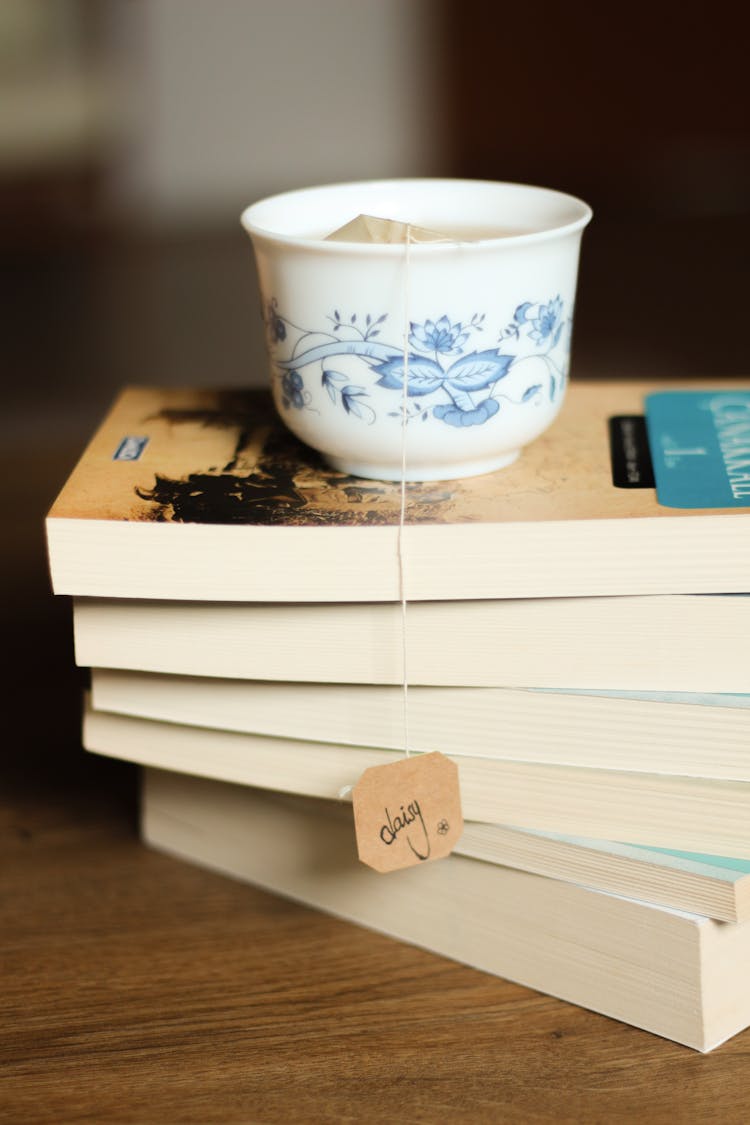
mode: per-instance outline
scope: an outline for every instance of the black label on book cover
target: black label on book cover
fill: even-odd
[[[638,415],[620,415],[609,418],[609,430],[612,478],[614,486],[620,488],[655,488],[655,480],[645,417]]]

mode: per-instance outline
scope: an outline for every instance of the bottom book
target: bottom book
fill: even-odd
[[[154,769],[144,770],[142,828],[145,841],[158,849],[236,877],[378,931],[703,1051],[711,1050],[750,1024],[750,978],[745,970],[750,956],[750,924],[717,922],[701,916],[620,897],[458,855],[382,876],[358,863],[350,810],[335,803],[296,797]]]

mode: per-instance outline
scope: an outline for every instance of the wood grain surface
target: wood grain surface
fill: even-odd
[[[387,1120],[431,1122],[745,1121],[748,1113],[747,1079],[750,1033],[743,1034],[708,1056],[343,923],[150,851],[138,839],[134,816],[132,774],[107,762],[84,787],[7,785],[0,812],[2,935],[2,1025],[0,1119],[4,1122],[365,1122]]]

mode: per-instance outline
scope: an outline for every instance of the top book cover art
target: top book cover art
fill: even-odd
[[[316,453],[300,443],[282,424],[266,392],[130,387],[122,392],[51,509],[50,518],[237,525],[344,526],[394,525],[400,521],[400,484],[353,478],[329,469]],[[672,389],[656,384],[604,382],[571,384],[560,417],[544,435],[523,450],[517,463],[491,474],[462,480],[408,485],[407,523],[412,524],[487,523],[616,519],[699,515],[701,509],[677,509],[660,503],[648,472],[631,474],[632,480],[618,480],[617,462],[633,451],[613,448],[612,418],[642,418],[649,393]],[[733,383],[731,389],[747,393],[750,383]],[[720,394],[723,388],[703,385],[693,388]],[[633,430],[621,431],[630,442]]]

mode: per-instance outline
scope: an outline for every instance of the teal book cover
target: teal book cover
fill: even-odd
[[[658,501],[665,506],[686,509],[737,508],[750,507],[750,391],[667,391],[649,394],[646,398],[646,419]]]

